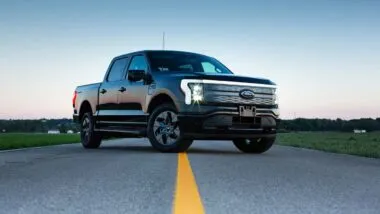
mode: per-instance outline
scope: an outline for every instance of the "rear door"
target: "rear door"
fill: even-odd
[[[102,123],[106,124],[116,120],[120,114],[118,107],[118,96],[120,92],[121,83],[125,74],[126,67],[128,62],[128,57],[120,58],[115,59],[109,69],[108,73],[99,90],[99,94],[98,117],[98,123],[102,124]]]
[[[120,93],[119,98],[119,109],[124,112],[123,119],[124,123],[129,124],[132,126],[146,125],[147,118],[147,114],[144,113],[143,108],[146,102],[146,96],[148,92],[148,86],[144,80],[134,81],[130,80],[128,77],[129,72],[133,70],[144,70],[146,74],[148,71],[148,66],[147,61],[144,55],[140,54],[132,56],[129,64],[124,81],[122,82],[121,86],[126,89],[124,92]]]

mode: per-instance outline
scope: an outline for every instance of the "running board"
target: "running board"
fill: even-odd
[[[94,131],[99,132],[113,133],[117,133],[129,135],[140,136],[144,136],[146,135],[146,131],[145,129],[133,130],[127,130],[111,128],[101,128],[99,129],[94,129]]]

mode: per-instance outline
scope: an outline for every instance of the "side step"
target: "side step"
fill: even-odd
[[[145,137],[146,135],[146,128],[132,129],[128,129],[121,127],[103,127],[101,128],[97,128],[93,130],[99,132],[106,134],[105,135],[117,136],[126,137]]]

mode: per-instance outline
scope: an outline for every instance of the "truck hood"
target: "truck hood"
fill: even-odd
[[[251,83],[261,84],[272,85],[276,85],[275,83],[267,79],[253,77],[243,76],[232,74],[209,74],[198,72],[188,73],[190,72],[177,72],[169,74],[169,76],[181,78],[186,79],[205,79],[209,80],[228,81],[242,82]],[[166,76],[169,73],[165,73]]]

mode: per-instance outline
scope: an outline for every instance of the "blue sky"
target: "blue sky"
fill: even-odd
[[[70,117],[72,113],[71,100],[73,91],[77,85],[101,81],[110,60],[116,55],[143,49],[161,49],[162,31],[166,32],[166,49],[194,51],[216,57],[237,74],[268,78],[278,83],[282,117],[287,118],[300,117],[339,118],[380,117],[380,25],[380,1],[370,0],[266,1],[111,1],[31,1],[2,1],[0,9],[0,77],[1,91],[0,118],[33,118],[48,117],[53,118]]]

